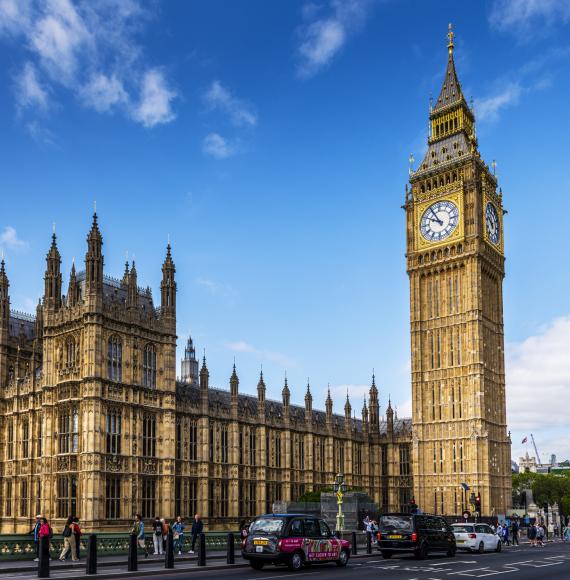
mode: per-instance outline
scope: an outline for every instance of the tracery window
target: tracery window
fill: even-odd
[[[60,411],[58,419],[58,431],[59,453],[77,453],[79,445],[78,410],[74,409],[64,409]]]
[[[195,461],[198,459],[197,454],[197,440],[198,436],[197,421],[190,421],[189,430],[189,461]]]
[[[28,481],[24,478],[20,483],[20,511],[19,515],[22,517],[28,516],[29,506],[29,492]]]
[[[74,337],[67,337],[65,344],[65,365],[68,369],[77,366],[77,348],[76,341]]]
[[[114,454],[120,454],[121,452],[122,417],[120,410],[111,410],[107,412],[106,419],[106,447],[107,453]]]
[[[410,463],[409,450],[409,446],[404,444],[399,446],[399,452],[400,475],[410,475]]]
[[[151,388],[156,388],[156,348],[151,344],[147,344],[144,349],[143,354],[143,386]]]
[[[220,440],[221,446],[221,463],[228,463],[228,429],[227,425],[222,425],[221,428],[221,442]]]
[[[29,458],[29,424],[28,420],[24,420],[22,426],[22,458]]]
[[[257,449],[256,430],[255,428],[250,428],[249,437],[249,463],[252,467],[256,465],[256,453]]]
[[[7,429],[7,459],[10,460],[14,458],[14,427],[13,422],[9,422]]]
[[[113,381],[120,382],[122,381],[122,342],[118,336],[112,336],[108,342],[108,378]]]
[[[145,415],[143,419],[143,457],[156,457],[156,418],[151,415]]]
[[[120,501],[121,479],[120,477],[106,477],[106,502],[105,507],[106,515],[106,519],[120,519]]]
[[[142,477],[142,516],[146,519],[156,516],[156,480],[151,477]]]
[[[77,479],[76,475],[66,475],[58,477],[57,483],[57,518],[66,518],[72,515],[77,515]]]

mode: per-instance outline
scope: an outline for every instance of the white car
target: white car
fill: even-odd
[[[498,535],[493,531],[489,525],[480,523],[468,523],[462,524],[456,523],[451,526],[456,540],[456,545],[458,550],[465,550],[475,552],[483,553],[491,550],[496,552],[500,552],[502,547],[502,542]]]

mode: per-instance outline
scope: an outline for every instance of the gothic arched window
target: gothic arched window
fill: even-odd
[[[152,388],[156,388],[156,350],[153,344],[147,344],[144,349],[143,358],[143,386]]]
[[[67,368],[71,368],[76,366],[77,358],[77,349],[76,342],[74,337],[68,337],[65,343],[65,364]]]
[[[108,342],[108,378],[113,381],[120,382],[122,381],[122,342],[118,336],[112,336]]]

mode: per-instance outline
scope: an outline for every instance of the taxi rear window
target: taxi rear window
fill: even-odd
[[[380,517],[379,527],[380,531],[411,531],[413,528],[413,521],[412,516],[403,515],[399,516],[387,516],[389,515]]]
[[[280,534],[283,528],[284,522],[284,518],[261,518],[254,521],[249,530],[249,534]]]

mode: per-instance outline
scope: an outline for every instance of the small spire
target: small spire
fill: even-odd
[[[454,33],[452,29],[452,25],[450,22],[448,25],[448,31],[447,35],[448,39],[448,45],[447,45],[449,53],[451,56],[453,54],[454,42]]]

